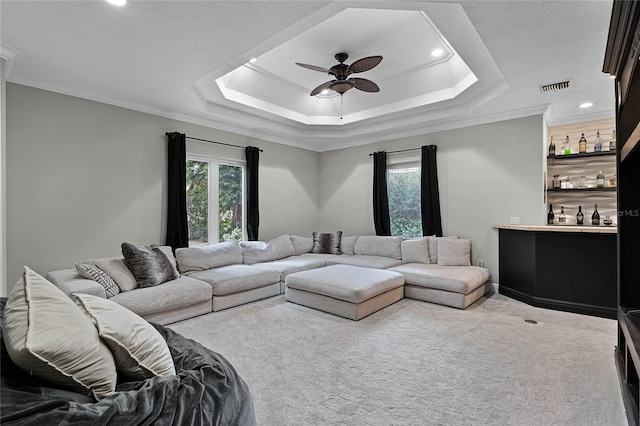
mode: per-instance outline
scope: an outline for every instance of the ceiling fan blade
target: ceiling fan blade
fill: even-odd
[[[376,66],[382,61],[383,57],[381,56],[372,56],[368,57],[362,58],[354,62],[349,66],[348,70],[354,73],[358,73],[370,70]]]
[[[323,67],[312,65],[301,63],[296,63],[296,65],[312,70],[321,72],[329,74],[329,69]]]
[[[380,90],[379,86],[377,84],[370,80],[361,78],[353,78],[349,79],[352,80],[354,84],[354,87],[360,90],[367,92],[379,92]]]
[[[329,81],[320,85],[311,91],[310,96],[314,96],[318,94],[324,90],[329,88],[330,84],[334,82],[336,80],[331,80],[333,81]]]

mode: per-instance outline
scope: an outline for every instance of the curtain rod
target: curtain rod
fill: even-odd
[[[215,141],[204,139],[186,136],[185,137],[186,139],[197,140],[195,141],[200,141],[222,145],[241,149],[245,149],[245,147],[237,145],[226,143]],[[263,150],[259,148],[259,152],[263,152]],[[167,136],[171,133],[167,132],[166,134]]]
[[[421,150],[421,146],[420,148],[413,148],[401,150],[390,151],[386,151],[387,154],[397,153],[404,152],[419,150]],[[369,156],[372,156],[376,153],[369,153]]]

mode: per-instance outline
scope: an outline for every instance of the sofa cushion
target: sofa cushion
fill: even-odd
[[[114,393],[117,377],[115,364],[111,352],[101,341],[96,329],[72,300],[54,285],[25,266],[23,275],[8,296],[4,313],[3,336],[7,351],[13,362],[30,374],[76,392],[91,396],[98,400]]]
[[[136,279],[127,266],[126,266],[122,257],[113,257],[109,258],[93,259],[94,264],[110,276],[115,281],[122,292],[130,291],[136,289],[138,286]],[[81,263],[87,263],[85,260]]]
[[[328,254],[341,255],[341,243],[342,231],[337,231],[333,233],[322,233],[314,231],[313,234],[313,247],[311,252],[317,254]]]
[[[353,255],[355,254],[354,249],[355,244],[358,237],[356,236],[349,236],[347,237],[342,237],[341,240],[341,246],[340,244],[341,253],[347,255]]]
[[[422,238],[408,239],[401,242],[402,263],[423,263],[428,264],[430,263],[428,238],[424,237]]]
[[[76,269],[66,269],[48,272],[45,278],[69,296],[77,291],[86,294],[91,294],[99,297],[106,298],[105,288],[103,286],[92,280],[84,278],[80,275],[78,273]]]
[[[199,272],[191,272],[189,276],[208,283],[213,289],[213,296],[219,296],[233,294],[266,286],[280,282],[280,275],[277,271],[258,268],[248,265],[229,265],[226,266]]]
[[[287,275],[298,272],[323,267],[326,265],[325,260],[311,257],[297,256],[287,257],[289,258],[269,262],[253,264],[252,267],[267,269],[277,271],[280,275],[280,281],[284,281]]]
[[[334,258],[326,260],[326,265],[340,265],[338,264],[357,266],[378,269],[385,269],[402,264],[401,260],[380,256],[358,255],[348,256],[344,255],[342,256],[337,256]]]
[[[328,254],[316,253],[308,253],[300,256],[301,257],[305,257],[324,261],[326,266],[326,261],[334,259],[340,257],[341,255]]]
[[[124,262],[136,279],[139,287],[143,288],[158,285],[171,280],[178,278],[179,274],[175,266],[158,246],[154,245],[148,246],[137,246],[130,243],[124,242],[121,246]]]
[[[243,263],[248,265],[262,262],[266,262],[276,260],[295,255],[295,250],[290,238],[288,235],[282,235],[267,242],[259,241],[247,241],[239,243],[242,253]]]
[[[438,245],[438,264],[445,266],[467,266],[471,265],[470,255],[471,245],[471,241],[467,239],[442,239]]]
[[[164,312],[170,310],[181,308],[212,300],[212,290],[210,285],[199,280],[184,276],[175,279],[154,287],[141,288],[131,292],[123,292],[109,299],[144,317],[148,315]]]
[[[404,275],[405,279],[405,284],[454,292],[456,293],[467,294],[486,282],[489,278],[489,272],[487,269],[474,266],[444,266],[432,264],[428,264],[410,263],[390,268],[389,270],[398,272]]]
[[[354,247],[354,254],[359,255],[382,256],[400,260],[402,259],[401,250],[401,244],[403,240],[403,237],[381,236],[359,236],[356,241]]]
[[[311,252],[313,245],[313,238],[294,235],[289,236],[294,249],[295,255],[299,255]]]
[[[187,273],[193,271],[200,271],[228,265],[242,263],[242,253],[237,242],[233,240],[210,245],[205,247],[191,248],[180,248],[176,249],[176,257],[179,270],[183,273]]]
[[[438,264],[438,242],[443,239],[457,239],[457,236],[449,236],[443,237],[429,236],[425,238],[427,238],[429,246],[428,250],[431,264]]]
[[[120,289],[115,281],[107,274],[99,268],[97,266],[83,263],[77,263],[75,266],[78,273],[83,277],[95,281],[103,287],[107,298],[114,296],[120,292]]]
[[[134,380],[142,380],[156,376],[170,376],[176,374],[172,357],[165,341],[155,328],[146,321],[131,311],[116,303],[109,300],[86,294],[74,294],[72,297],[76,303],[97,328],[99,336],[112,352],[118,372]]]

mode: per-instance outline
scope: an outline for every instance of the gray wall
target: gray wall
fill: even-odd
[[[438,144],[438,164],[444,232],[472,239],[474,265],[481,259],[491,271],[494,282],[498,282],[498,256],[497,233],[490,225],[509,222],[509,216],[520,216],[520,223],[543,224],[545,215],[543,193],[544,119],[537,116],[442,132],[371,145],[321,153],[286,146],[81,99],[14,84],[7,84],[7,104],[6,257],[7,286],[11,289],[25,264],[43,274],[51,270],[72,267],[73,263],[87,258],[118,255],[123,240],[138,244],[162,243],[164,239],[166,198],[166,131],[179,131],[191,136],[241,145],[255,145],[264,149],[260,161],[260,238],[266,240],[285,233],[308,235],[314,230],[328,231],[343,230],[346,235],[373,234],[372,209],[372,161],[368,154],[378,149],[395,150],[430,144]],[[228,159],[243,159],[243,151],[200,142],[188,142],[188,151]],[[419,159],[417,151],[408,155],[392,155],[389,162],[400,162]]]
[[[541,115],[487,124],[364,146],[320,153],[320,205],[319,228],[326,231],[341,230],[347,235],[374,234],[372,202],[372,158],[367,154],[379,150],[399,150],[434,144],[438,146],[437,156],[443,230],[445,235],[455,235],[472,239],[472,263],[483,260],[491,272],[493,282],[498,282],[498,234],[491,225],[509,223],[510,217],[518,216],[523,224],[543,224],[545,216],[543,181],[544,153],[544,118]],[[419,160],[419,150],[411,154],[389,155],[389,162]]]
[[[318,153],[271,143],[108,105],[10,83],[7,87],[7,214],[7,287],[15,285],[24,264],[43,274],[51,270],[72,267],[75,262],[91,257],[120,255],[120,244],[124,241],[140,244],[163,243],[166,223],[166,131],[179,131],[191,136],[245,146],[254,145],[264,149],[260,159],[260,204],[261,212],[260,239],[269,239],[283,233],[311,234],[317,224],[318,206]],[[229,149],[210,144],[205,146],[190,143],[188,148],[224,158],[242,155],[242,150]]]

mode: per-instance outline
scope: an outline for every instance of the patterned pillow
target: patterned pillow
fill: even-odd
[[[313,243],[312,253],[330,254],[341,255],[341,243],[342,231],[337,231],[333,233],[320,233],[313,231]]]
[[[112,297],[119,293],[120,293],[120,289],[115,281],[107,274],[102,270],[100,268],[83,263],[77,263],[75,266],[77,271],[82,277],[96,281],[98,283],[104,287],[107,298]]]
[[[158,246],[154,245],[148,246],[136,246],[130,243],[124,242],[121,246],[124,262],[135,278],[138,285],[142,288],[158,285],[168,281],[176,279],[180,276],[176,268],[173,264]]]

